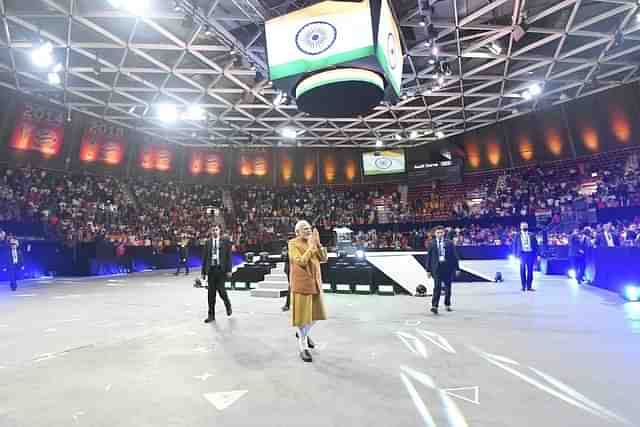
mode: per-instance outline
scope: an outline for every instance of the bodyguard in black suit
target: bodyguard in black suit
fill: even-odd
[[[189,253],[189,249],[186,241],[178,244],[177,250],[178,254],[178,265],[176,270],[175,275],[179,274],[182,267],[184,267],[185,271],[185,275],[189,275],[189,267],[188,263]]]
[[[207,323],[215,321],[215,315],[216,293],[220,295],[225,305],[227,315],[231,317],[232,311],[231,303],[226,290],[225,285],[226,279],[230,278],[232,273],[232,242],[224,238],[223,239],[221,225],[215,225],[212,231],[211,238],[207,240],[203,251],[202,270],[202,279],[208,281],[208,316],[204,322]]]
[[[586,238],[579,230],[574,230],[569,239],[569,256],[571,265],[577,275],[575,277],[579,284],[584,280],[584,276],[586,263],[586,251],[587,247]]]
[[[5,263],[7,267],[10,285],[12,291],[17,291],[17,282],[18,274],[22,266],[24,261],[22,252],[18,240],[14,238],[10,238],[5,253]]]
[[[532,288],[533,276],[533,268],[538,256],[539,250],[537,239],[534,234],[529,232],[527,223],[523,222],[521,225],[521,231],[514,238],[512,245],[512,252],[520,261],[520,272],[522,288],[522,291],[536,291]]]
[[[429,278],[433,275],[434,283],[431,312],[437,314],[443,283],[445,291],[445,306],[447,311],[452,311],[451,306],[451,284],[454,277],[459,268],[459,259],[456,248],[452,241],[445,239],[445,229],[439,226],[435,231],[435,239],[432,241],[428,251],[426,265]]]

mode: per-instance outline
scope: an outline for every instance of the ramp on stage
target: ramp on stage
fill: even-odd
[[[366,254],[366,259],[387,276],[412,295],[419,284],[425,285],[427,281],[426,271],[424,267],[419,263],[414,255],[426,255],[426,252],[371,252]]]
[[[513,280],[518,281],[520,280],[519,271],[519,263],[507,260],[464,260],[460,262],[461,270],[475,277],[471,280],[468,281],[488,281],[493,282],[497,271],[501,273],[504,281]]]

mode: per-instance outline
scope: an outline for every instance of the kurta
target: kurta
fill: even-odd
[[[326,312],[323,301],[323,293],[320,263],[327,262],[327,252],[323,247],[319,250],[310,248],[306,240],[298,237],[289,241],[288,250],[290,266],[292,322],[293,326],[299,327],[318,320],[327,320]]]

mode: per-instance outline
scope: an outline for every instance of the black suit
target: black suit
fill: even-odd
[[[188,263],[189,255],[189,249],[186,245],[184,246],[179,245],[177,248],[178,256],[178,264],[176,272],[176,275],[180,273],[181,268],[184,267],[185,269],[186,274],[189,274],[189,267]]]
[[[569,255],[571,266],[575,270],[577,282],[582,282],[584,275],[586,264],[586,253],[587,245],[584,236],[577,234],[572,234],[569,240]]]
[[[596,247],[609,247],[604,231],[603,233],[599,233],[596,239]],[[611,232],[609,233],[613,242],[614,247],[616,247],[620,246],[620,241],[618,235],[615,233]]]
[[[287,277],[287,281],[289,282],[290,272],[290,267],[288,253],[288,248],[285,248],[282,253],[282,258],[285,260],[284,265],[284,270]],[[291,290],[290,283],[289,284],[285,305],[285,307],[289,307],[290,305]]]
[[[17,281],[18,275],[22,267],[24,261],[22,251],[20,245],[16,249],[16,259],[14,259],[10,245],[6,245],[3,249],[4,255],[4,260],[3,264],[6,264],[11,288],[14,292],[17,288]]]
[[[232,269],[232,245],[230,241],[222,238],[217,240],[217,249],[213,239],[208,239],[204,247],[202,265],[202,277],[206,276],[208,280],[208,313],[210,318],[215,318],[216,292],[220,295],[228,311],[230,310],[231,304],[225,286],[227,273],[231,273]],[[213,251],[217,251],[217,261],[214,265],[213,256]]]
[[[445,288],[445,306],[449,307],[451,304],[451,285],[454,275],[459,269],[459,257],[454,244],[449,240],[442,239],[442,251],[438,240],[434,239],[429,248],[426,263],[427,271],[432,274],[434,281],[434,287],[432,301],[432,307],[438,308],[443,283]]]
[[[522,290],[532,289],[533,275],[533,270],[539,251],[538,243],[534,234],[527,232],[529,240],[530,251],[525,251],[523,247],[523,233],[519,232],[514,238],[512,246],[512,251],[514,255],[520,259],[520,271]]]

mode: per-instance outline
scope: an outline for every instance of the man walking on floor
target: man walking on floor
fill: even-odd
[[[520,227],[521,229],[520,233],[514,237],[512,248],[513,255],[520,260],[520,271],[522,291],[536,291],[532,288],[533,276],[533,268],[538,256],[538,241],[534,234],[528,231],[528,225],[526,222],[522,222]]]
[[[439,301],[442,293],[442,287],[444,284],[445,296],[445,306],[447,311],[452,311],[451,307],[452,281],[456,273],[459,269],[459,258],[455,247],[452,241],[445,239],[445,231],[443,227],[437,227],[435,231],[435,238],[432,242],[428,252],[426,265],[428,277],[433,277],[434,281],[434,287],[432,299],[432,307],[430,311],[434,314],[438,314]]]
[[[9,241],[7,257],[7,268],[10,284],[11,290],[16,292],[17,288],[17,278],[23,262],[23,256],[20,247],[19,242],[15,237],[10,237],[8,241]]]
[[[230,300],[227,293],[225,285],[226,279],[230,278],[232,274],[232,242],[222,237],[222,229],[220,225],[215,225],[212,231],[211,238],[206,241],[203,252],[202,269],[202,279],[208,281],[208,316],[203,322],[208,323],[215,321],[215,314],[216,294],[219,294],[225,304],[227,316],[232,316],[232,309]]]

